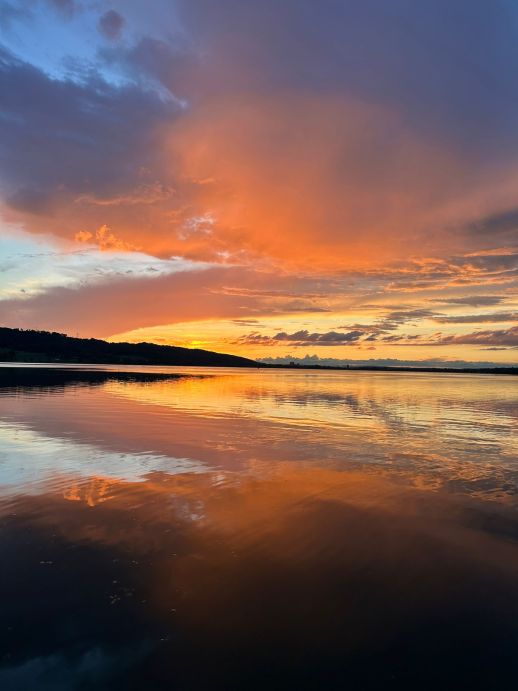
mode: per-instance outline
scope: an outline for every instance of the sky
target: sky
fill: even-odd
[[[42,329],[88,337],[199,347],[271,361],[466,362],[518,363],[518,3],[510,0],[208,0],[3,0],[0,4],[0,325]]]

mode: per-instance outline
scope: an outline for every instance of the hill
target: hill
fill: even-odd
[[[260,365],[254,361],[246,358],[199,349],[195,349],[146,343],[112,343],[98,339],[74,338],[61,333],[0,327],[0,361],[19,362],[46,362],[148,365],[255,367]]]

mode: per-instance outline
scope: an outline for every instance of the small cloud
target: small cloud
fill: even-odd
[[[83,243],[87,243],[93,240],[94,236],[92,232],[86,231],[80,231],[74,235],[76,236],[74,237],[75,241]]]
[[[74,235],[75,242],[97,244],[101,251],[139,251],[139,248],[117,237],[106,224],[99,227],[95,233],[95,234],[89,231],[80,231]]]
[[[78,204],[84,204],[98,206],[112,206],[114,207],[123,206],[151,205],[168,200],[175,191],[171,188],[157,182],[149,185],[141,185],[126,194],[100,197],[87,194],[80,195],[73,201]]]
[[[509,256],[518,255],[518,248],[514,247],[499,247],[497,248],[480,250],[466,254],[465,257],[497,256]]]
[[[488,295],[471,295],[473,296],[446,298],[438,298],[433,300],[434,303],[443,304],[469,306],[474,307],[487,306],[491,306],[499,304],[504,300],[504,296]]]
[[[124,17],[114,10],[112,9],[104,13],[100,18],[98,24],[98,31],[106,38],[113,41],[118,40],[121,36],[125,21]]]
[[[486,323],[509,322],[518,322],[518,312],[494,312],[496,313],[491,313],[468,315],[444,316],[438,316],[434,318],[434,322],[447,324],[448,323],[454,324],[471,323]]]
[[[478,346],[503,347],[508,346],[513,348],[518,347],[518,326],[514,326],[508,329],[496,330],[487,330],[479,331],[467,334],[444,336],[440,335],[438,339],[429,341],[426,345],[453,345],[462,344]]]

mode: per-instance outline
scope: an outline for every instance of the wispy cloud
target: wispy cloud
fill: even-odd
[[[460,315],[448,316],[437,316],[432,319],[437,323],[450,324],[490,323],[507,322],[518,322],[518,312],[496,312],[492,313]]]

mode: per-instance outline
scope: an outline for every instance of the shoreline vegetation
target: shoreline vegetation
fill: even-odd
[[[243,357],[200,349],[194,349],[149,343],[112,343],[100,339],[71,337],[62,333],[0,327],[0,361],[5,363],[64,364],[148,365],[179,366],[242,367],[268,369],[377,371],[495,374],[518,375],[518,366],[470,367],[458,367],[359,365],[350,364],[342,367],[323,365],[305,365],[293,362],[288,364],[269,364]]]

